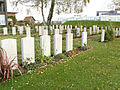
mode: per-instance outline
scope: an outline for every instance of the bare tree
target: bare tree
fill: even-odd
[[[89,4],[89,0],[12,0],[12,1],[11,3],[16,6],[20,4],[28,6],[38,8],[36,9],[41,10],[42,18],[43,16],[43,21],[44,25],[50,25],[51,23],[51,22],[53,15],[54,11],[58,14],[63,13],[61,12],[68,13],[72,13],[70,12],[78,13],[82,12],[84,5],[85,7],[88,2]],[[49,9],[49,13],[47,18],[45,21],[45,17],[44,13],[45,11],[44,9],[48,7],[50,7]]]
[[[120,0],[113,0],[113,3],[115,7],[115,10],[120,10]]]

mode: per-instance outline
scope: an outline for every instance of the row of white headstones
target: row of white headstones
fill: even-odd
[[[73,27],[72,25],[58,25],[60,26],[56,25],[56,29],[59,29],[59,33],[62,34],[63,32],[63,30],[67,30],[67,28],[71,29],[72,31]],[[79,29],[76,25],[75,28],[77,37],[81,36],[80,35],[80,30],[83,31],[83,26],[81,25]],[[44,29],[44,26],[38,26],[40,27],[36,26],[35,27],[36,32],[39,32],[39,35],[42,35],[42,30]],[[18,26],[17,29],[18,27],[18,31],[20,35],[22,35],[24,30],[24,27],[22,26]],[[99,32],[99,27],[98,27],[95,25],[93,25],[93,34],[95,34],[95,30],[97,29],[97,35]],[[8,31],[7,27],[4,27],[3,30],[3,35],[8,35]],[[16,35],[16,27],[12,27],[12,35]],[[50,27],[51,36],[53,33],[54,28],[55,30],[55,25],[51,26]],[[89,29],[90,33],[89,31],[90,35],[92,35],[92,27],[90,27]],[[48,31],[48,26],[45,27]],[[25,26],[25,28],[26,28],[26,27]]]
[[[35,54],[34,41],[34,37],[31,37],[31,32],[30,27],[26,27],[26,37],[21,39],[22,55],[22,62],[28,62],[28,64],[36,62],[35,61]],[[9,60],[7,61],[10,62],[11,62],[12,59],[15,58],[14,63],[18,63],[17,58],[17,46],[16,39],[3,39],[5,40],[1,40],[1,48],[3,48],[6,52]],[[42,31],[42,35],[40,37],[40,47],[44,56],[51,56],[51,45],[50,47],[51,43],[49,34],[48,36],[48,31],[47,29],[43,29]],[[57,55],[62,53],[62,34],[60,34],[60,29],[55,29],[54,40],[54,55]],[[66,52],[71,51],[69,50],[73,50],[73,33],[71,33],[71,30],[68,25],[67,29],[66,40]],[[85,46],[87,46],[87,32],[85,27],[82,33],[82,47]],[[105,31],[103,28],[101,31],[101,42],[105,41],[104,40],[105,35]],[[92,28],[91,29],[90,27],[89,32],[92,32]],[[94,32],[96,32],[96,29],[93,29],[93,32],[95,34]],[[78,29],[79,32],[80,29],[76,27],[75,28]],[[97,29],[97,32],[99,32],[99,29]]]
[[[63,30],[67,30],[67,28],[71,29],[72,31],[73,27],[72,25],[58,25],[60,26],[56,25],[56,29],[60,28],[59,29],[59,33],[62,34],[63,32]],[[98,25],[93,25],[93,27],[89,27],[89,35],[96,34],[97,33],[98,35],[99,31],[99,27],[96,26]],[[81,25],[79,29],[77,26],[75,26],[76,34],[77,37],[80,37],[80,31],[83,31],[83,26]],[[44,29],[44,26],[38,26],[40,27],[36,26],[35,27],[36,32],[39,32],[40,37],[42,34],[42,30]],[[18,31],[20,35],[22,35],[24,30],[24,27],[22,26],[18,26]],[[8,31],[7,27],[4,27],[3,30],[3,35],[8,35]],[[12,27],[12,35],[16,35],[16,27]],[[50,27],[51,36],[53,33],[54,28],[55,30],[55,25],[51,26]],[[115,36],[118,37],[116,36],[120,36],[120,27],[118,32],[118,28],[116,28],[116,32]],[[48,26],[45,27],[48,31]],[[107,27],[105,27],[105,30],[107,30]],[[101,30],[103,29],[102,27]],[[93,32],[92,30],[93,28]]]

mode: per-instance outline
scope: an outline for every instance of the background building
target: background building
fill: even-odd
[[[120,21],[120,13],[117,12],[119,11],[97,11],[97,16],[101,17],[100,18],[100,21],[110,21],[108,20],[113,21]]]
[[[6,0],[0,0],[0,25],[7,25],[7,9]]]
[[[17,12],[7,12],[8,20],[8,25],[15,25],[17,21],[16,16]]]

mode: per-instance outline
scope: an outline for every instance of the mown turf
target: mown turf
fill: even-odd
[[[72,26],[78,25],[78,26],[82,25],[86,27],[93,27],[91,26],[96,25],[100,27],[110,26],[110,22],[108,21],[92,21],[83,20],[79,21],[68,21],[63,24],[66,25],[74,25]],[[119,29],[120,23],[120,22],[116,22],[112,21],[111,24],[113,27],[118,27]]]
[[[120,88],[120,38],[110,42],[104,43],[99,42],[99,37],[101,36],[92,36],[88,38],[88,46],[92,46],[94,47],[93,49],[86,52],[82,53],[76,57],[70,60],[63,63],[52,65],[46,68],[35,70],[37,71],[24,75],[22,78],[21,76],[0,84],[0,90],[11,90],[9,89],[16,90],[119,90]]]

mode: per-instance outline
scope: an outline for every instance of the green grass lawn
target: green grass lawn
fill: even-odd
[[[64,25],[74,25],[72,26],[78,25],[78,26],[82,25],[86,27],[92,27],[92,25],[96,25],[100,27],[110,26],[110,22],[108,21],[92,21],[83,20],[79,21],[68,21],[63,24]],[[112,20],[111,24],[114,25],[112,26],[116,28],[117,26],[119,29],[120,23],[120,22],[113,22]]]
[[[0,90],[11,90],[9,89],[16,90],[119,90],[120,88],[120,38],[118,38],[115,40],[110,42],[104,43],[99,42],[100,36],[101,35],[94,35],[96,36],[92,36],[88,37],[88,46],[91,46],[95,48],[80,54],[74,58],[68,61],[63,61],[49,66],[45,68],[38,69],[31,73],[26,74],[22,76],[16,77],[12,80],[7,81],[9,82],[4,82],[0,84]],[[81,38],[77,38],[75,39],[74,40],[74,48],[81,46]],[[65,42],[63,39],[63,50],[65,50]],[[39,37],[35,37],[37,38],[35,39],[39,41]],[[17,37],[13,37],[16,38],[20,38],[19,36]]]

